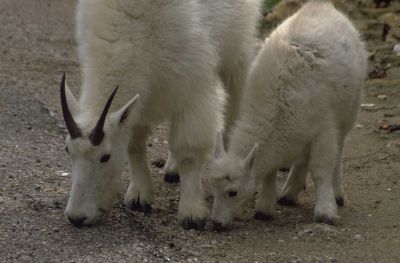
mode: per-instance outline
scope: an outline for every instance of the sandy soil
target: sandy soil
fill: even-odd
[[[66,204],[70,187],[70,178],[62,175],[69,170],[68,158],[64,150],[65,129],[60,115],[58,91],[58,82],[62,71],[67,71],[70,85],[78,92],[80,80],[74,37],[74,14],[75,0],[56,1],[48,0],[1,0],[0,5],[0,233],[0,262],[237,262],[400,262],[400,134],[378,129],[381,124],[400,123],[400,57],[392,53],[393,43],[399,42],[393,18],[387,18],[392,28],[386,40],[381,40],[383,24],[381,16],[389,12],[400,12],[400,4],[393,0],[390,8],[380,9],[366,7],[364,0],[361,7],[354,8],[356,1],[347,1],[345,7],[367,39],[371,58],[371,78],[367,82],[363,102],[376,104],[361,111],[358,124],[349,138],[344,159],[344,182],[348,202],[340,210],[341,220],[337,226],[314,224],[312,219],[314,187],[309,179],[308,191],[301,195],[301,205],[293,208],[279,207],[278,218],[267,222],[253,220],[252,208],[228,232],[216,233],[208,223],[206,231],[185,231],[177,224],[176,216],[179,186],[164,183],[159,168],[151,166],[157,192],[154,212],[148,215],[131,212],[123,206],[121,197],[116,203],[110,215],[95,226],[81,229],[74,228],[64,220],[63,210]],[[161,126],[154,132],[149,149],[150,161],[166,158],[165,128]],[[280,186],[287,175],[283,174],[279,178]],[[208,193],[209,205],[212,199]]]

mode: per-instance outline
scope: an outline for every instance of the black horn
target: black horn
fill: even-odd
[[[107,101],[107,102],[101,115],[95,127],[92,131],[89,137],[91,142],[94,146],[96,146],[100,144],[104,136],[104,132],[103,129],[106,118],[108,112],[114,97],[118,89],[118,86],[117,86]]]
[[[60,89],[61,103],[64,120],[68,131],[72,139],[74,139],[82,136],[82,134],[73,117],[69,109],[66,97],[65,85],[65,81],[66,77],[64,72],[61,80]]]

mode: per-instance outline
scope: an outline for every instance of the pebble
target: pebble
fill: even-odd
[[[382,94],[380,95],[379,95],[376,97],[380,100],[387,100],[388,96],[387,98],[387,95]]]
[[[397,56],[400,56],[400,43],[398,44],[397,44],[393,47],[393,51],[395,52]]]
[[[163,168],[165,165],[166,161],[164,159],[160,158],[161,159],[158,159],[152,162],[152,165],[158,168]]]
[[[363,237],[359,234],[357,234],[353,237],[357,240],[361,240],[362,238]]]
[[[328,258],[330,262],[337,262],[337,258],[336,260],[334,257],[330,257]]]
[[[312,234],[313,232],[313,230],[311,229],[306,229],[304,230],[299,232],[298,235],[301,236],[307,234]]]
[[[368,111],[375,110],[376,106],[376,105],[371,103],[367,103],[365,104],[361,104],[361,109],[364,110]]]

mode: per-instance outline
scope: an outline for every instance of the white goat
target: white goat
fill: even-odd
[[[231,136],[229,152],[225,153],[221,139],[216,152],[216,159],[211,166],[210,183],[214,196],[212,219],[217,227],[227,227],[243,207],[254,195],[258,179],[263,182],[261,190],[256,201],[256,218],[266,219],[274,215],[277,198],[276,189],[276,172],[280,167],[293,164],[287,181],[281,194],[281,204],[292,204],[297,202],[297,195],[304,188],[306,175],[309,170],[316,185],[316,202],[314,214],[316,222],[334,223],[338,218],[336,200],[339,205],[343,205],[344,196],[341,179],[341,159],[345,138],[354,124],[360,105],[360,96],[366,74],[367,61],[364,44],[360,41],[358,33],[349,20],[335,9],[329,1],[311,1],[276,29],[265,42],[250,69],[239,119],[234,128]]]
[[[225,93],[229,95],[226,108],[228,126],[237,117],[242,88],[255,44],[256,23],[259,17],[259,0],[253,0],[152,0],[80,0],[77,9],[77,37],[82,74],[81,98],[78,102],[66,86],[64,76],[61,83],[61,93],[63,114],[69,133],[66,142],[72,165],[72,187],[66,211],[67,218],[75,226],[89,225],[95,222],[100,215],[110,210],[120,184],[120,175],[127,159],[131,181],[125,197],[126,205],[134,210],[149,211],[153,200],[153,189],[146,157],[146,140],[155,124],[165,121],[169,124],[170,166],[175,166],[181,177],[181,193],[178,211],[178,219],[185,229],[203,227],[208,211],[204,201],[199,175],[200,166],[212,155],[217,131],[223,130],[223,111],[225,104]],[[115,85],[120,85],[118,93],[112,92]],[[109,109],[114,112],[108,116]]]

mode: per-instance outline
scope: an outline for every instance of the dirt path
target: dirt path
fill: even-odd
[[[390,10],[400,10],[400,4],[393,0],[391,9],[379,10],[364,8],[350,12],[367,38],[371,57],[371,71],[377,65],[376,75],[386,73],[385,77],[368,80],[363,102],[376,104],[369,109],[361,111],[357,127],[351,134],[345,152],[344,167],[345,187],[348,203],[339,211],[342,218],[338,226],[316,225],[312,222],[313,201],[313,187],[310,181],[308,189],[301,197],[302,205],[295,208],[280,207],[277,218],[268,222],[255,221],[252,217],[254,211],[250,209],[231,231],[220,233],[212,232],[210,224],[204,232],[185,231],[177,224],[175,216],[177,207],[179,186],[169,185],[163,182],[160,169],[152,166],[152,172],[156,190],[155,211],[149,215],[129,212],[122,204],[122,197],[115,205],[111,214],[97,225],[89,228],[77,229],[66,223],[63,214],[70,187],[70,178],[62,175],[70,169],[64,149],[65,129],[59,114],[58,82],[62,71],[68,72],[70,86],[77,92],[80,80],[74,40],[74,0],[59,1],[43,0],[2,0],[0,4],[0,233],[0,262],[190,262],[400,262],[400,133],[389,134],[385,131],[377,129],[385,118],[388,123],[400,123],[400,58],[392,52],[393,41],[389,38],[386,42],[381,42],[382,24],[377,17]],[[165,128],[159,127],[152,138],[149,153],[151,161],[166,157]],[[280,186],[285,175],[279,177]]]

